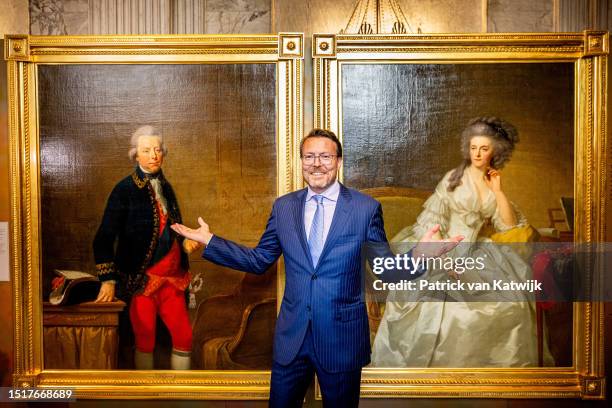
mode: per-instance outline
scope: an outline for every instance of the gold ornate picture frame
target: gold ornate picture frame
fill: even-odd
[[[312,40],[314,103],[314,126],[333,130],[343,141],[344,149],[350,153],[350,142],[343,138],[343,69],[353,65],[426,64],[495,64],[570,63],[573,71],[573,191],[575,199],[574,241],[582,243],[604,242],[606,234],[606,184],[609,148],[607,122],[607,104],[609,37],[607,32],[587,31],[583,33],[507,34],[444,34],[390,35],[314,34]],[[604,342],[603,302],[574,302],[573,307],[573,339],[572,364],[568,367],[490,368],[364,368],[361,381],[361,395],[365,398],[564,398],[603,399],[605,391],[603,348]],[[603,275],[603,268],[590,271],[593,285],[597,285]],[[375,134],[369,141],[384,136]],[[367,112],[362,120],[367,124]]]
[[[195,370],[191,371],[79,370],[44,369],[42,284],[41,191],[38,68],[44,65],[107,64],[273,64],[276,78],[274,104],[276,155],[276,196],[295,190],[300,180],[293,170],[293,164],[299,155],[296,143],[302,136],[303,33],[281,33],[276,35],[99,36],[31,36],[9,35],[5,41],[5,57],[8,62],[10,184],[11,221],[10,226],[11,268],[15,309],[15,354],[14,387],[74,388],[76,398],[145,399],[268,399],[271,372],[264,370]],[[283,276],[281,264],[277,277],[278,300],[282,297]]]

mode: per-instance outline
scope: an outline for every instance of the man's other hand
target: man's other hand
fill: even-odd
[[[423,236],[412,252],[414,258],[419,256],[427,258],[434,257],[438,257],[448,252],[456,247],[464,238],[464,237],[460,235],[446,239],[442,239],[439,232],[440,230],[440,225],[436,224],[429,230]]]
[[[185,226],[181,224],[174,224],[170,227],[177,233],[189,239],[200,243],[206,245],[209,243],[213,235],[210,231],[209,226],[204,221],[201,217],[198,217],[198,222],[200,227],[196,229],[192,229]]]

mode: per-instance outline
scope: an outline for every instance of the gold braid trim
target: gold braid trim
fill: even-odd
[[[96,264],[96,270],[98,275],[102,275],[116,272],[116,270],[114,262],[110,262],[108,263]]]
[[[152,186],[149,186],[148,191],[151,204],[153,212],[153,233],[148,250],[141,268],[140,273],[144,274],[147,267],[153,256],[155,248],[157,247],[159,232],[160,221],[158,212],[157,211],[155,194],[153,190]]]
[[[131,174],[131,176],[132,178],[137,187],[141,189],[145,187],[148,181],[139,177],[136,171]]]

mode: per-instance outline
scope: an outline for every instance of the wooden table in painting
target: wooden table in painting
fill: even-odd
[[[45,369],[112,369],[117,368],[119,315],[126,305],[121,300],[105,303],[99,303],[89,302],[67,306],[56,306],[47,302],[43,304],[44,365]]]

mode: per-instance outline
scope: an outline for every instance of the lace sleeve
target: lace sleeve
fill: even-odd
[[[511,229],[517,227],[522,227],[528,224],[528,222],[526,218],[515,203],[511,201],[510,203],[515,214],[517,220],[517,224],[512,226],[506,225],[501,218],[498,207],[492,217],[492,222],[495,230],[499,232],[503,232]]]
[[[419,239],[430,229],[436,224],[440,224],[440,232],[443,237],[447,236],[449,225],[450,212],[449,207],[449,198],[445,186],[444,179],[438,185],[434,192],[426,201],[423,206],[423,210],[419,215],[414,226],[414,233]]]

